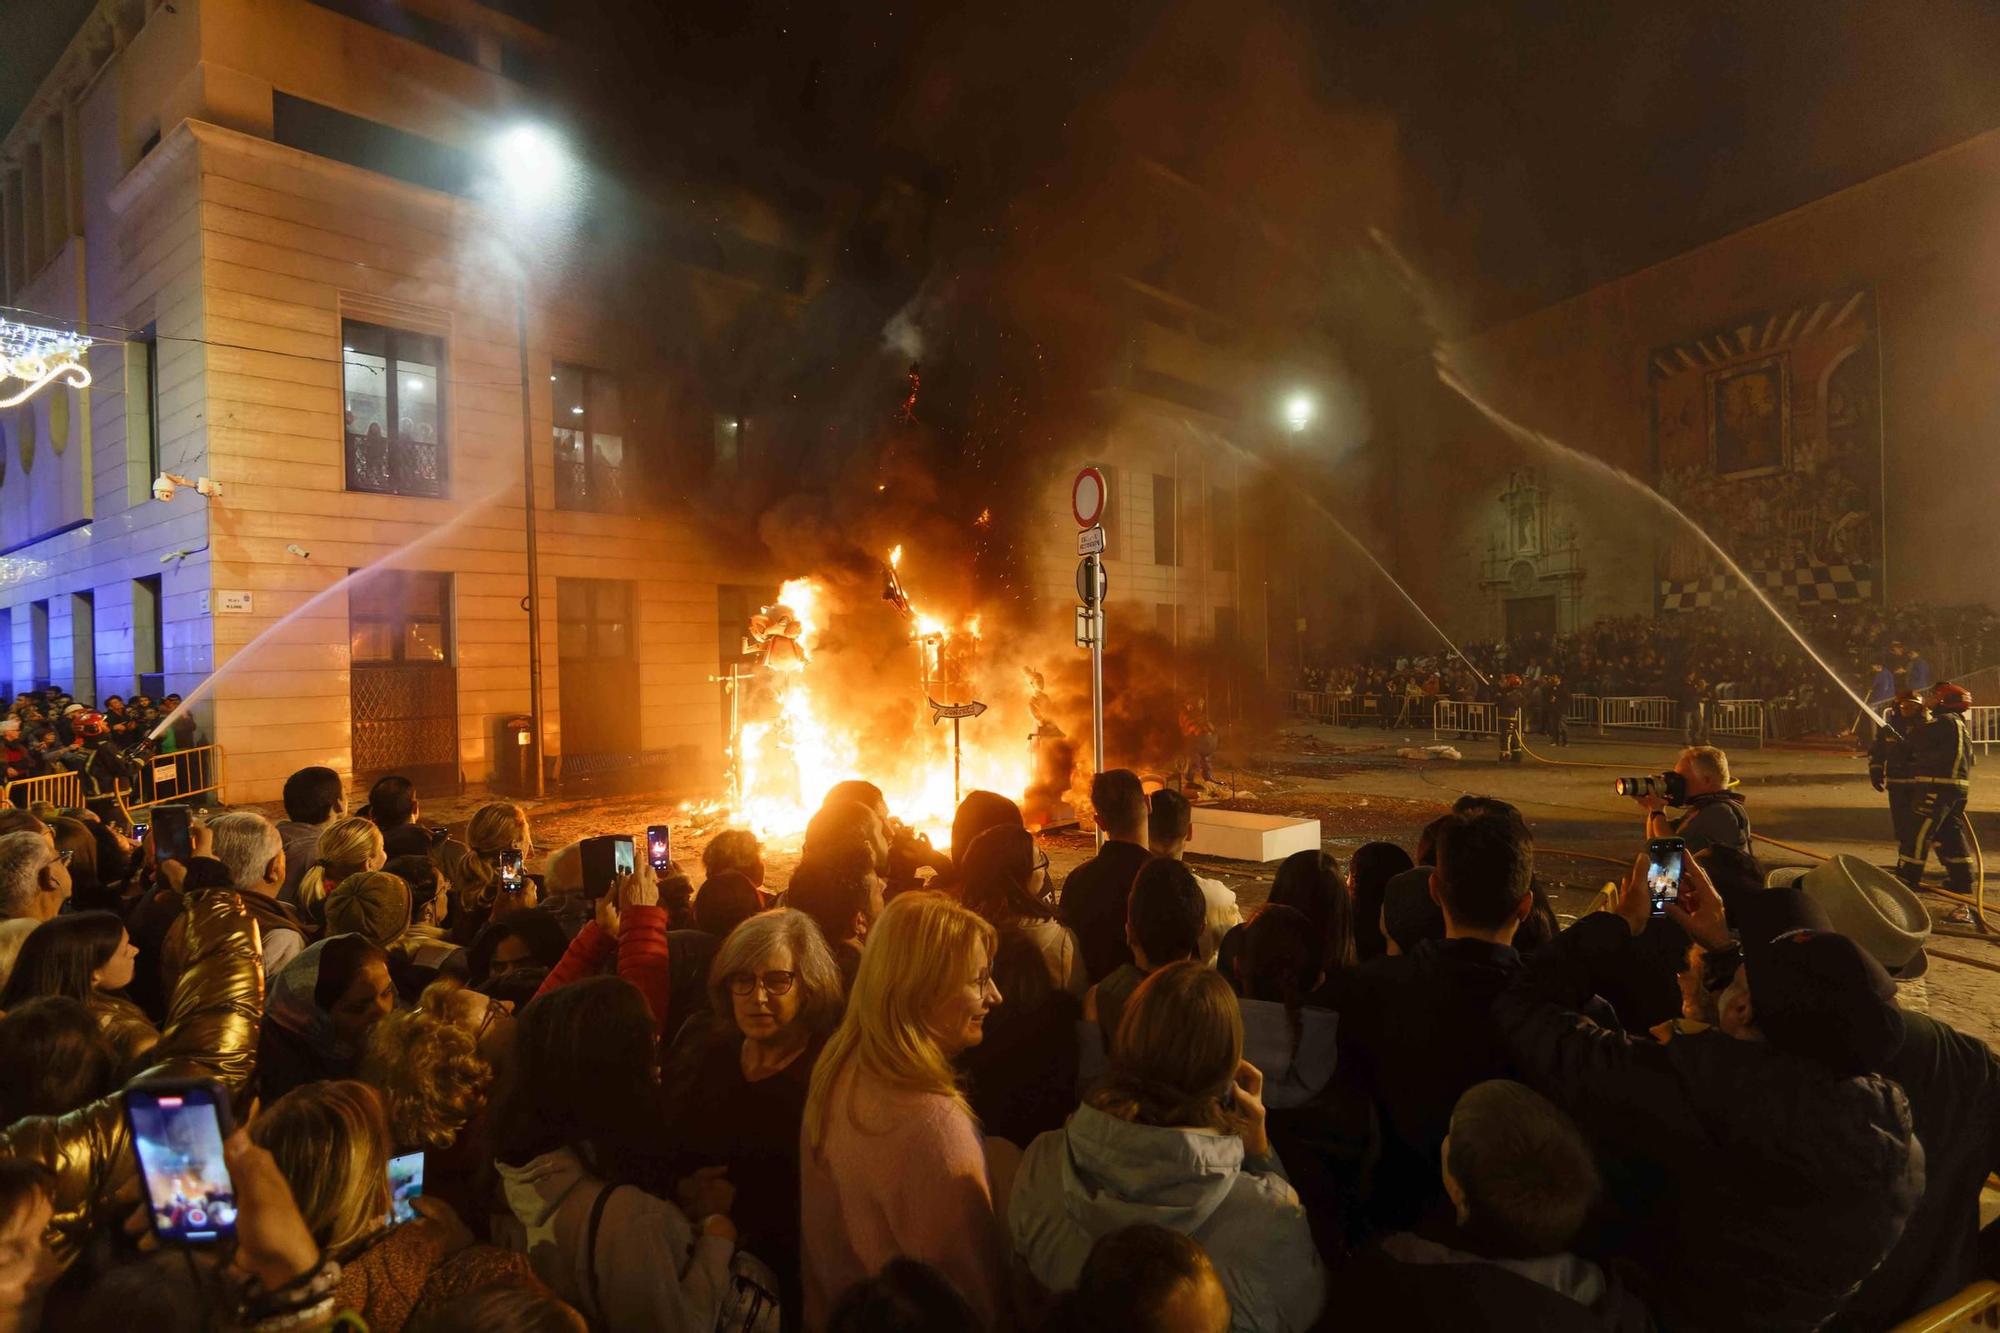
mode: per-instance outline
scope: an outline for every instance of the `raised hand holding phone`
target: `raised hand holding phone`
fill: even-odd
[[[1709,952],[1727,950],[1733,943],[1720,895],[1698,859],[1684,856],[1679,897],[1666,906],[1666,914],[1680,925],[1696,943]]]

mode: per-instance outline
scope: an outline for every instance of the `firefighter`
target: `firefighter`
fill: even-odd
[[[1972,890],[1972,862],[1965,817],[1973,755],[1965,714],[1973,698],[1963,687],[1947,682],[1934,686],[1930,701],[1932,720],[1913,730],[1908,744],[1911,788],[1910,831],[1899,847],[1897,874],[1914,889],[1920,882],[1931,847],[1936,846],[1948,891],[1968,896]]]
[[[1911,814],[1917,789],[1913,782],[1913,758],[1910,739],[1929,722],[1928,712],[1920,695],[1911,689],[1896,695],[1883,727],[1879,728],[1868,755],[1870,781],[1875,790],[1887,794],[1893,833],[1899,849],[1908,850],[1913,844],[1911,839],[1914,823]]]
[[[1520,763],[1523,757],[1524,743],[1522,733],[1524,703],[1523,680],[1518,674],[1509,673],[1501,679],[1498,697],[1498,723],[1500,735],[1500,761]]]

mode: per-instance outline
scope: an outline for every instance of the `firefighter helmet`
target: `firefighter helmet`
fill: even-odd
[[[1963,687],[1949,682],[1941,682],[1932,688],[1931,707],[1938,712],[1963,712],[1971,706],[1973,701],[1971,693]]]
[[[1924,711],[1927,705],[1918,691],[1906,690],[1897,694],[1893,702],[1893,709],[1899,716],[1914,716]]]
[[[80,738],[89,738],[103,736],[109,733],[108,725],[101,713],[86,711],[75,717],[72,726],[74,735]]]
[[[1521,676],[1513,673],[1508,673],[1503,679],[1501,683],[1504,688],[1520,688],[1523,684],[1523,680]]]

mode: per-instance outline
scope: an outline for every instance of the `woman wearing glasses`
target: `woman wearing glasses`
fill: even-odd
[[[793,909],[760,913],[739,924],[724,941],[709,974],[710,1017],[683,1030],[672,1058],[668,1141],[684,1152],[683,1169],[722,1166],[737,1192],[733,1213],[745,1249],[779,1274],[787,1324],[796,1327],[802,1300],[799,1280],[800,1128],[812,1072],[826,1036],[840,1018],[843,1000],[839,969],[812,919]]]

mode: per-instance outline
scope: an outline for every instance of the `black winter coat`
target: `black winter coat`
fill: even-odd
[[[1529,964],[1494,1009],[1519,1077],[1569,1111],[1600,1155],[1613,1200],[1626,1227],[1616,1247],[1644,1269],[1651,1287],[1641,1292],[1666,1328],[1771,1332],[1816,1330],[1836,1314],[1896,1244],[1924,1188],[1923,1156],[1902,1089],[1879,1075],[1840,1079],[1809,1061],[1716,1031],[1677,1036],[1665,1045],[1605,1028],[1582,1015],[1604,963],[1629,959],[1627,927],[1617,916],[1602,912],[1582,919]]]
[[[1925,1159],[1925,1191],[1898,1244],[1841,1314],[1837,1327],[1859,1329],[1887,1328],[1951,1296],[1978,1277],[1979,1196],[1988,1174],[2000,1168],[2000,1059],[1982,1042],[1923,1015],[1906,1012],[1904,1044],[1879,1072],[1897,1081],[1907,1096]]]

